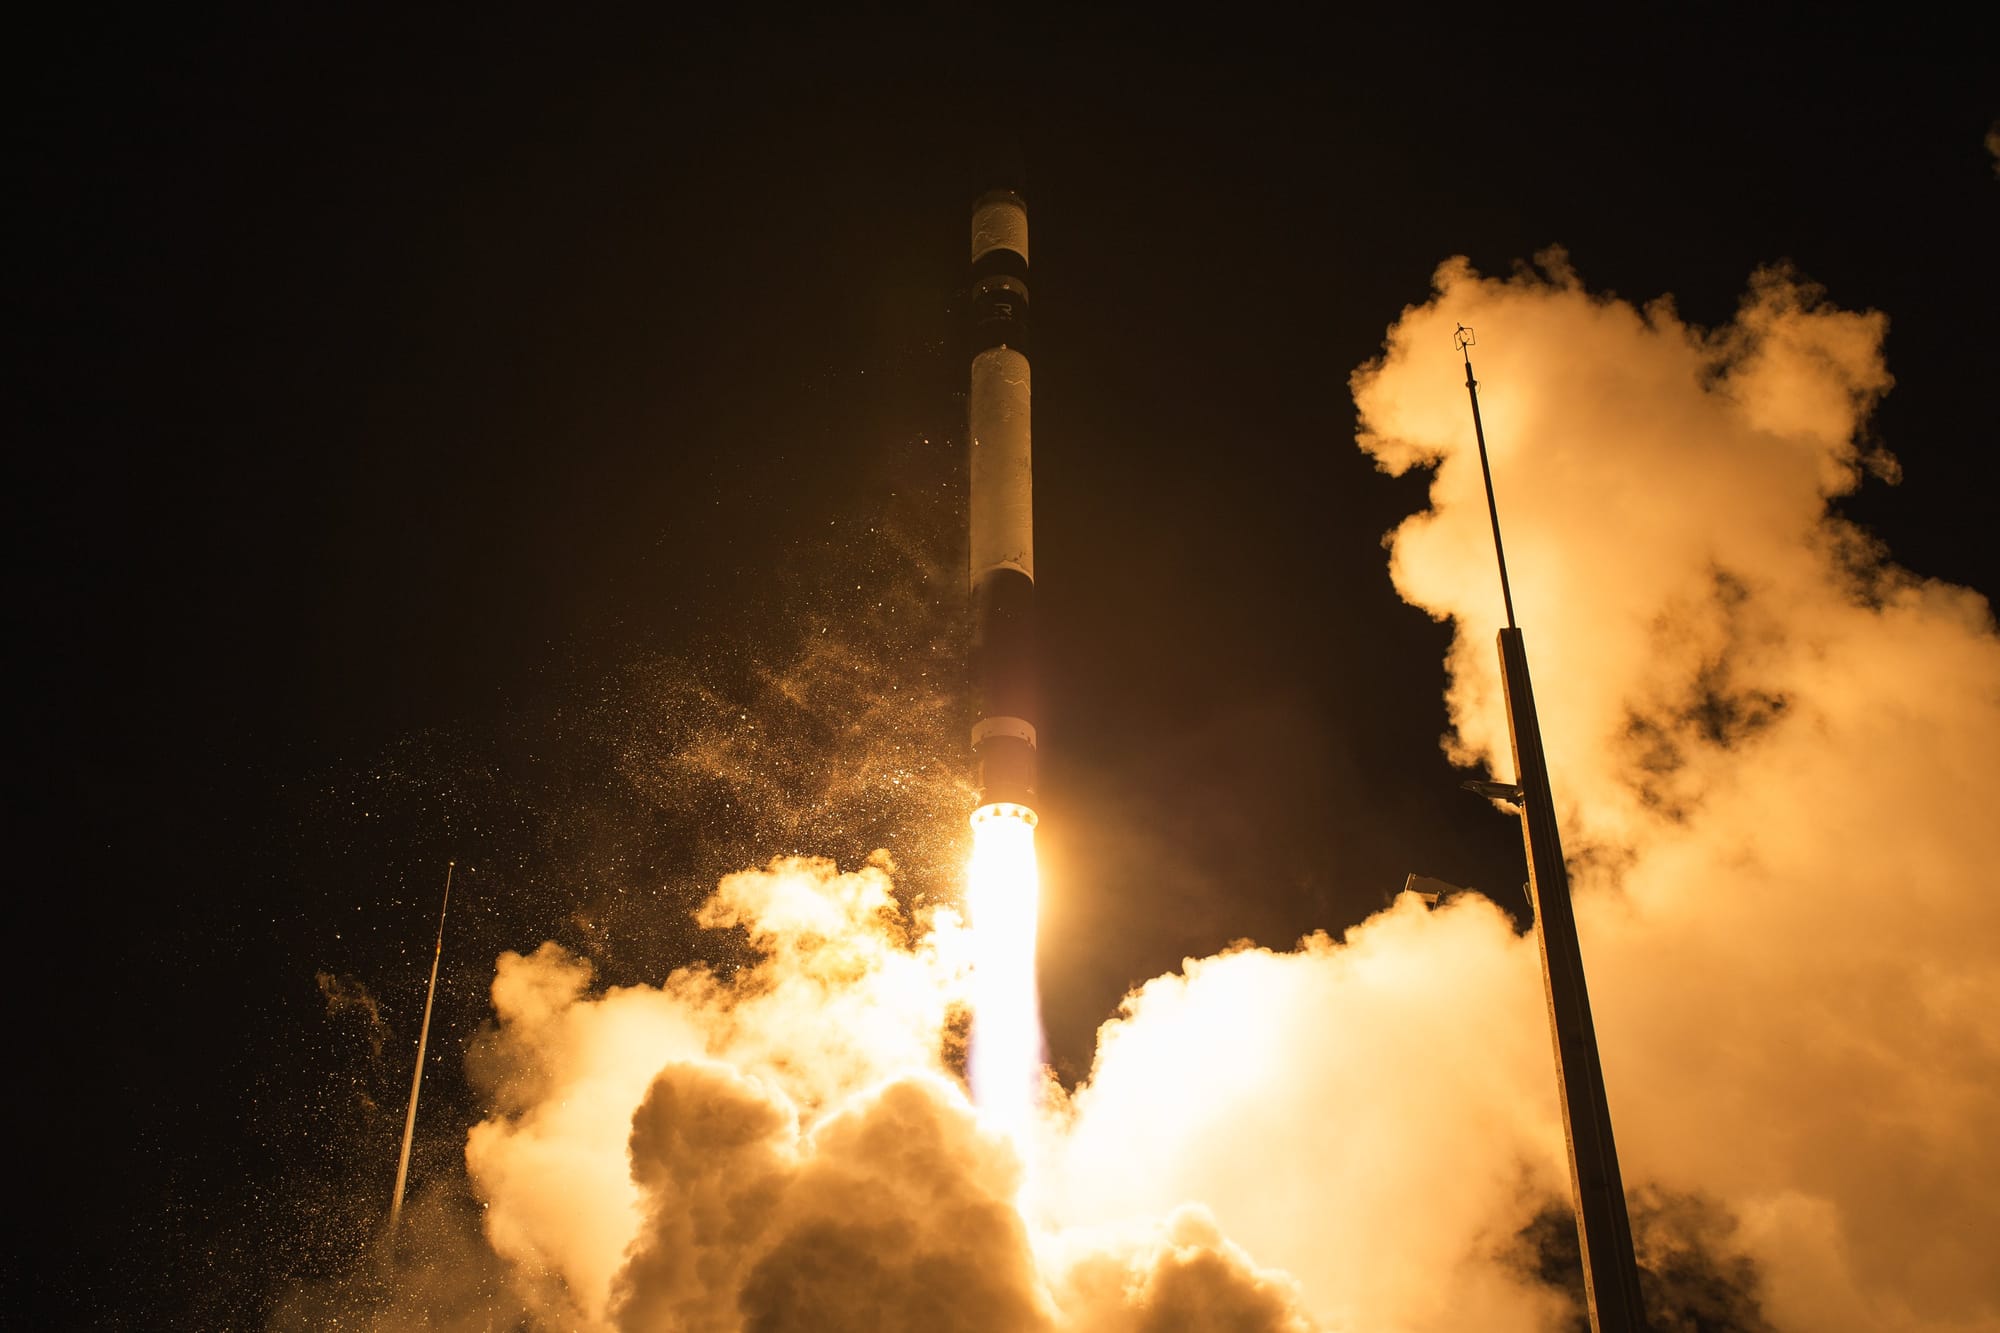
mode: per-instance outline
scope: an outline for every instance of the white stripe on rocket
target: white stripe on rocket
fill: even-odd
[[[1008,716],[984,717],[971,729],[971,743],[976,748],[990,736],[1012,737],[1024,740],[1031,746],[1037,745],[1037,729],[1024,719]]]
[[[1008,249],[1020,254],[1025,262],[1028,258],[1027,218],[1025,208],[1016,199],[995,199],[978,205],[973,217],[971,259],[975,263],[992,249]]]
[[[999,569],[1016,569],[1034,579],[1031,464],[1030,371],[1028,360],[1018,351],[998,346],[981,352],[973,360],[969,408],[971,529],[971,581],[975,586],[986,573]]]

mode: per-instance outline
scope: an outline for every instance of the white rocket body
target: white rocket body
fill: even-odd
[[[994,190],[974,204],[971,231],[971,373],[968,413],[970,448],[970,589],[974,619],[973,673],[978,715],[970,739],[977,764],[981,807],[1012,804],[1033,811],[1038,796],[1035,655],[1030,362],[1028,358],[1028,227],[1025,201],[1013,190]]]

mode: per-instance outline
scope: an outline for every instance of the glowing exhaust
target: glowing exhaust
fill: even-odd
[[[1038,1104],[1042,1079],[1043,1043],[1036,983],[1036,947],[1039,889],[1035,844],[1036,814],[1024,805],[1001,803],[982,806],[971,817],[974,841],[966,895],[974,947],[973,1022],[969,1070],[974,1096],[983,1114],[1009,1133],[1025,1128]]]

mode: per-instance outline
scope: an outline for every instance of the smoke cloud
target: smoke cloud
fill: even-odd
[[[1643,308],[1589,294],[1558,253],[1534,271],[1490,280],[1457,260],[1439,269],[1433,300],[1404,313],[1379,360],[1354,377],[1364,447],[1389,471],[1435,467],[1430,506],[1391,537],[1391,574],[1406,600],[1454,623],[1447,745],[1455,758],[1510,775],[1494,640],[1500,613],[1469,420],[1430,367],[1459,322],[1470,323],[1519,616],[1527,637],[1579,900],[1580,927],[1627,1180],[1715,1196],[1737,1217],[1776,1325],[1806,1330],[2000,1327],[2000,1281],[1991,1262],[2000,1153],[1987,1129],[2000,1115],[2000,1054],[1989,1018],[2000,992],[1981,772],[2000,743],[2000,642],[1982,596],[1905,572],[1829,505],[1872,473],[1894,480],[1894,460],[1861,446],[1868,412],[1892,384],[1882,359],[1883,315],[1838,310],[1813,285],[1782,269],[1757,273],[1733,322],[1713,332],[1686,325],[1664,299]]]
[[[1073,1232],[1037,1239],[1022,1211],[1027,1165],[1014,1143],[980,1123],[946,1061],[967,975],[964,929],[950,909],[932,909],[912,932],[894,901],[886,857],[846,874],[825,860],[789,858],[727,878],[700,913],[705,927],[742,930],[760,960],[726,978],[699,966],[675,973],[664,985],[589,993],[589,966],[553,946],[503,957],[493,991],[499,1026],[478,1057],[500,1114],[475,1128],[467,1148],[472,1178],[487,1204],[487,1235],[520,1276],[523,1294],[548,1327],[717,1330],[1003,1330],[1212,1328],[1250,1331],[1307,1329],[1289,1280],[1256,1267],[1199,1208],[1178,1208],[1155,1225],[1087,1241]],[[1037,1252],[1044,1240],[1061,1254],[1050,1269]]]
[[[378,1062],[382,1057],[389,1030],[376,999],[362,983],[351,977],[337,975],[322,970],[315,973],[315,981],[326,1004],[326,1013],[330,1020],[350,1016],[359,1021],[372,1058]]]
[[[1831,503],[1895,462],[1864,443],[1869,410],[1888,389],[1882,315],[1842,311],[1796,274],[1761,272],[1726,327],[1689,326],[1664,299],[1642,307],[1595,294],[1554,253],[1504,279],[1450,261],[1353,381],[1365,448],[1387,471],[1432,470],[1431,504],[1388,538],[1391,577],[1411,604],[1454,625],[1445,747],[1460,764],[1512,777],[1494,646],[1501,604],[1452,329],[1471,324],[1516,601],[1534,667],[1650,1310],[1659,1329],[2000,1330],[1991,1238],[2000,1234],[1995,934],[2000,915],[1985,867],[1980,763],[2000,745],[2000,643],[1982,597],[1902,571]],[[895,866],[880,854],[853,869],[798,855],[724,878],[696,920],[742,941],[735,969],[690,965],[655,986],[599,987],[587,961],[554,945],[501,958],[473,1073],[492,1108],[465,1150],[488,1244],[531,1327],[603,1330],[1042,1330],[1059,1333],[1560,1330],[1578,1320],[1567,1176],[1535,942],[1478,894],[1429,907],[1411,895],[1337,939],[1317,934],[1284,951],[1243,945],[1137,987],[1101,1031],[1093,1069],[1017,1142],[980,1122],[959,1079],[969,941],[954,910],[895,893]]]

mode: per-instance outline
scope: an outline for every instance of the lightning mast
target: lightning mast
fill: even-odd
[[[1647,1330],[1631,1233],[1548,772],[1522,634],[1515,621],[1493,485],[1469,349],[1475,342],[1472,329],[1459,325],[1454,344],[1462,353],[1507,619],[1497,638],[1517,778],[1513,796],[1521,812],[1536,933],[1540,947],[1568,1151],[1588,1313],[1593,1333],[1643,1333]],[[1486,790],[1494,784],[1468,784]]]
[[[436,944],[419,1039],[416,1062],[399,1157],[389,1222],[389,1235],[392,1241],[397,1232],[404,1199],[422,1076],[441,957],[445,921],[455,859],[448,864]]]

